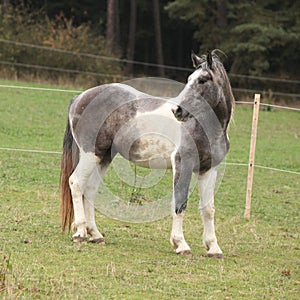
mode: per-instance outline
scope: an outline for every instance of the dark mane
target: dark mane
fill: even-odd
[[[226,59],[227,57],[227,56],[222,50],[218,49],[215,49],[211,51],[211,54],[213,58],[219,60],[221,62],[223,61],[221,60],[219,55],[216,53],[222,54]]]
[[[224,92],[225,90],[226,95],[228,95],[230,99],[227,99],[228,103],[229,101],[231,105],[231,113],[233,113],[235,103],[235,99],[233,95],[228,75],[225,69],[222,61],[217,53],[222,54],[226,59],[227,57],[227,56],[222,50],[218,49],[215,49],[211,51],[211,53],[212,57],[218,70],[221,74],[225,81],[225,83],[223,86]]]

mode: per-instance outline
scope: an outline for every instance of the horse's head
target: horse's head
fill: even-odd
[[[188,81],[184,89],[178,97],[179,104],[173,111],[176,118],[181,121],[187,121],[190,117],[197,116],[197,111],[204,112],[202,111],[209,107],[214,111],[221,123],[227,127],[228,122],[230,118],[234,99],[229,80],[223,65],[216,53],[218,50],[214,50],[200,57],[193,53],[191,57],[194,66],[196,70],[188,77]]]

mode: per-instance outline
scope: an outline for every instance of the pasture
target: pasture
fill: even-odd
[[[96,219],[99,228],[105,235],[106,245],[82,244],[72,244],[70,235],[61,235],[59,215],[59,194],[60,154],[0,150],[0,298],[5,299],[220,299],[298,299],[300,291],[300,247],[299,240],[300,176],[295,174],[256,168],[254,174],[251,220],[243,219],[246,189],[247,167],[229,164],[233,163],[247,163],[250,143],[252,112],[251,107],[236,105],[235,120],[229,132],[231,148],[226,160],[226,172],[215,199],[216,215],[216,231],[219,243],[224,253],[224,260],[209,259],[202,245],[202,225],[198,210],[198,191],[194,190],[190,196],[184,226],[185,237],[192,249],[193,254],[189,256],[176,256],[169,243],[171,224],[170,217],[152,223],[132,224],[111,220],[97,212]],[[4,148],[61,151],[69,101],[76,93],[0,88],[0,147]],[[261,110],[259,117],[256,164],[281,169],[300,172],[300,112],[279,110],[269,111]],[[107,178],[116,189],[123,187],[114,179],[113,172]],[[170,190],[172,181],[171,177],[163,180],[163,189]],[[149,189],[147,197],[156,197],[155,190]],[[24,84],[4,81],[0,84]]]

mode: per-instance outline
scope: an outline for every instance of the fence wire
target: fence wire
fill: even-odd
[[[79,57],[85,57],[109,61],[113,61],[121,63],[129,63],[142,66],[160,68],[178,71],[191,72],[195,69],[185,67],[181,67],[172,65],[168,65],[131,60],[103,55],[92,54],[90,53],[79,52],[49,47],[50,46],[39,45],[22,42],[6,39],[0,38],[0,43],[5,44],[10,44],[19,47],[35,49],[39,49],[51,52],[62,53]],[[129,77],[124,76],[116,74],[112,74],[93,72],[89,72],[78,70],[65,69],[57,67],[52,67],[22,63],[18,62],[5,61],[1,60],[0,64],[23,67],[28,68],[40,69],[52,71],[72,73],[77,74],[83,74],[90,75],[98,77],[119,78],[123,78],[124,79]],[[299,80],[284,79],[261,76],[248,75],[229,73],[229,77],[243,79],[248,80],[253,80],[269,82],[289,84],[300,84]],[[296,93],[291,93],[279,92],[275,91],[271,93],[276,96],[299,98],[300,94]],[[247,93],[262,93],[262,91],[237,87],[232,89],[237,92]]]
[[[28,153],[45,154],[58,155],[62,155],[62,152],[60,151],[41,150],[35,149],[30,149],[14,148],[0,147],[0,151],[6,151],[21,152]],[[253,166],[256,168],[264,169],[268,170],[275,171],[283,172],[293,174],[300,175],[300,172],[282,169],[270,167],[259,165],[254,164]],[[224,162],[223,164],[230,166],[238,166],[247,167],[250,165],[246,163],[225,162]]]
[[[283,106],[270,104],[264,103],[260,103],[260,106],[272,107],[278,109],[283,109],[287,110],[300,111],[300,109],[298,108]],[[249,105],[253,105],[253,102],[245,101],[237,101],[236,104],[242,104]]]

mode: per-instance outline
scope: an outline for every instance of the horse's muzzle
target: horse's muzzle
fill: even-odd
[[[176,119],[179,121],[185,122],[188,119],[190,114],[186,111],[180,106],[174,106],[172,109],[172,111]]]

